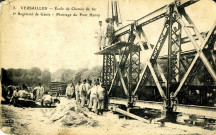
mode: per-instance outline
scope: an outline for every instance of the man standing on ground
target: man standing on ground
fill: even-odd
[[[78,103],[80,98],[80,88],[81,82],[79,80],[78,83],[75,87],[76,99],[76,103]]]
[[[44,87],[40,85],[42,84],[40,83],[39,82],[39,86],[35,87],[34,90],[36,91],[36,95],[34,96],[36,96],[36,100],[41,99],[42,99],[44,92]]]
[[[87,106],[89,106],[90,98],[90,91],[91,93],[90,89],[92,88],[91,84],[91,80],[88,79],[86,85],[86,89],[87,95],[86,93]]]
[[[86,89],[86,78],[81,85],[80,90],[81,90],[80,93],[81,102],[81,106],[84,107],[86,99],[87,92]]]
[[[66,94],[69,100],[70,99],[71,99],[74,93],[74,87],[73,83],[72,83],[68,85],[66,89]]]
[[[97,92],[99,84],[99,80],[94,81],[95,85],[90,89],[91,91],[90,95],[90,99],[89,110],[90,108],[93,112],[98,113],[97,109],[98,107]]]
[[[101,87],[101,85],[99,83],[99,78],[98,80],[98,84],[99,84],[97,87],[97,94],[98,106],[97,110],[98,108],[98,115],[100,112],[102,116],[103,114],[104,109],[104,105],[105,99],[104,101],[105,97],[105,89]]]

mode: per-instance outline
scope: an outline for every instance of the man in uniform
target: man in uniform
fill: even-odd
[[[42,98],[41,105],[44,106],[44,105],[47,106],[49,105],[50,107],[52,104],[52,95],[51,97],[50,92],[44,92],[44,94]]]
[[[89,106],[90,100],[90,91],[91,93],[90,89],[92,88],[91,84],[91,80],[88,79],[86,85],[86,91],[87,93],[86,94],[87,106]]]
[[[84,107],[86,99],[87,92],[86,87],[86,78],[81,85],[80,90],[81,106]]]
[[[66,94],[69,100],[70,99],[71,99],[74,93],[74,88],[75,90],[73,83],[72,83],[68,85],[66,89]]]
[[[106,34],[106,46],[110,46],[112,44],[114,37],[114,27],[112,22],[114,21],[110,18],[107,18],[106,21],[107,25]]]
[[[36,90],[36,94],[35,97],[36,95],[36,100],[41,99],[42,99],[44,92],[44,87],[40,85],[42,84],[40,83],[39,82],[39,86],[35,87],[34,90],[35,92]]]
[[[98,108],[97,107],[98,111],[98,115],[100,113],[102,116],[103,114],[104,109],[104,105],[105,99],[104,101],[105,97],[105,89],[101,87],[100,82],[99,84],[99,79],[97,80],[98,84],[97,89],[97,94]]]
[[[90,94],[90,99],[88,108],[90,109],[88,110],[91,110],[95,112],[97,111],[97,100],[96,87],[97,83],[96,85],[96,81],[94,81],[93,87],[90,89],[88,93]]]
[[[75,87],[76,101],[78,104],[80,97],[80,88],[81,82],[79,80],[77,84]]]
[[[104,36],[104,31],[102,25],[102,21],[99,21],[99,27],[97,31],[96,32],[97,37],[96,35],[96,37],[98,41],[98,46],[99,50],[103,49],[105,43],[104,42],[105,36],[104,38],[105,34]]]

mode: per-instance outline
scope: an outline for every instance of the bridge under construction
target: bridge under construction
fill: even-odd
[[[177,111],[196,113],[202,111],[202,113],[210,117],[215,117],[214,97],[214,93],[216,92],[216,40],[216,20],[213,20],[214,22],[210,29],[203,32],[199,31],[186,11],[187,8],[196,3],[200,0],[176,0],[140,18],[125,26],[120,27],[121,22],[119,20],[119,6],[117,1],[110,1],[111,4],[112,18],[115,18],[113,25],[120,26],[114,33],[114,41],[107,47],[95,53],[97,55],[103,55],[102,82],[106,89],[110,102],[116,103],[117,99],[113,97],[119,97],[119,92],[123,98],[118,104],[124,103],[129,110],[135,109],[137,105],[144,107],[151,105],[152,108],[159,105],[156,109],[161,109],[165,111],[167,117],[175,115]],[[149,40],[144,28],[152,23],[156,24],[160,19],[164,19],[163,24],[157,24],[162,27],[162,29],[155,45]],[[185,51],[181,48],[183,44],[187,45],[187,48],[193,48],[195,49]],[[174,99],[178,99],[177,110],[173,105]],[[165,54],[161,51],[164,46],[168,46]],[[127,114],[127,112],[119,112],[122,113]],[[138,99],[144,99],[144,101]]]

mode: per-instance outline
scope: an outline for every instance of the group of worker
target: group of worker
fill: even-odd
[[[8,101],[11,104],[13,104],[16,99],[20,98],[31,99],[35,101],[36,99],[36,101],[42,99],[44,95],[44,87],[40,85],[42,84],[40,83],[39,82],[39,86],[38,86],[33,89],[31,87],[27,87],[24,83],[22,86],[15,86],[11,85],[7,86],[4,86],[2,92],[3,92],[2,96],[3,94],[4,99]]]
[[[99,27],[97,31],[96,32],[97,37],[96,35],[96,37],[98,41],[98,46],[99,50],[103,49],[111,45],[114,39],[114,32],[113,19],[111,18],[107,18],[106,21],[107,24],[106,29],[103,27],[102,21],[99,21]]]
[[[71,99],[73,96],[73,92],[75,95],[76,103],[81,105],[81,107],[85,107],[89,108],[89,110],[95,113],[103,115],[105,99],[105,89],[101,87],[100,81],[99,79],[95,80],[92,84],[91,80],[87,80],[85,78],[81,84],[81,81],[78,81],[77,85],[74,88],[74,84],[72,82],[66,89],[66,94],[69,99]]]

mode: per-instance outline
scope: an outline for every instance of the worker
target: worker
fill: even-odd
[[[22,89],[28,91],[28,87],[24,84],[22,85]]]
[[[178,100],[177,97],[175,97],[173,92],[170,93],[171,105],[171,109],[174,111],[178,110],[177,109]]]
[[[15,101],[17,96],[18,90],[16,87],[13,89],[13,93],[11,97],[9,102],[10,104],[10,105],[14,103],[14,99]]]
[[[44,87],[40,85],[42,84],[40,83],[39,82],[39,86],[35,87],[34,90],[36,91],[36,95],[34,96],[36,96],[36,100],[41,100],[43,96],[44,92]]]
[[[48,92],[44,92],[44,94],[42,98],[41,105],[44,106],[44,105],[47,106],[49,105],[50,107],[52,104],[52,98],[50,94],[52,93]]]
[[[91,82],[92,81],[88,79],[86,85],[86,92],[87,92],[86,96],[87,106],[89,106],[90,100],[90,91],[91,93],[90,89],[92,88]]]
[[[88,107],[90,111],[96,111],[97,106],[96,103],[97,105],[96,92],[95,81],[94,81],[91,87],[88,92],[90,98],[89,102]],[[93,107],[95,101],[95,106],[93,110]]]
[[[106,34],[105,39],[106,37],[106,45],[104,46],[111,46],[112,43],[114,38],[114,31],[113,20],[111,18],[107,18],[106,20],[107,26],[106,30]]]
[[[90,101],[89,108],[94,112],[98,114],[98,109],[97,111],[98,107],[97,92],[98,91],[99,83],[99,79],[98,79],[94,81],[94,85],[91,89],[90,97]]]
[[[71,99],[74,93],[74,88],[75,90],[74,85],[73,83],[72,83],[68,85],[66,89],[66,95],[68,99]]]
[[[97,87],[97,94],[98,108],[97,107],[98,111],[98,115],[99,114],[103,115],[104,108],[104,104],[105,100],[104,101],[105,97],[105,89],[101,87],[101,86],[98,82],[99,85]],[[98,80],[99,82],[99,79]]]
[[[13,97],[13,93],[15,88],[13,87],[15,86],[9,85],[7,88],[7,98],[9,101],[10,103],[10,101]]]
[[[86,79],[84,79],[83,82],[80,87],[80,95],[81,103],[81,107],[84,107],[86,100],[87,91],[86,88]]]
[[[99,50],[103,49],[105,44],[104,41],[105,39],[104,30],[102,26],[102,21],[99,21],[98,25],[99,23],[99,27],[97,31],[96,32],[96,37],[98,42],[98,46]]]
[[[79,80],[77,84],[75,87],[76,101],[76,103],[78,103],[80,99],[80,91],[79,93],[80,89],[81,82]]]

